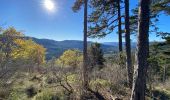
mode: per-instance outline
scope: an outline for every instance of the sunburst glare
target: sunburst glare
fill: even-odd
[[[50,12],[55,12],[57,10],[57,6],[56,2],[53,1],[55,0],[43,0],[43,5],[46,9],[47,10]]]

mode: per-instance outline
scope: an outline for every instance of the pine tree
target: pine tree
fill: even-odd
[[[117,4],[118,16],[118,28],[119,42],[119,52],[122,52],[122,22],[121,18],[122,20],[121,15],[121,0],[117,0]]]
[[[152,6],[151,4],[153,12],[158,13],[163,12],[167,14],[168,16],[170,13],[170,6],[169,5],[170,1],[168,0],[152,0]]]
[[[130,88],[132,88],[133,80],[133,71],[131,70],[133,70],[132,66],[131,51],[131,47],[130,34],[130,30],[129,15],[129,0],[125,0],[125,35],[126,49],[126,64],[128,75],[128,83],[130,84],[128,84]]]
[[[93,43],[93,45],[92,43],[89,49],[89,54],[88,52],[89,56],[88,54],[90,65],[91,63],[92,68],[91,69],[98,67],[96,68],[99,69],[103,68],[104,62],[105,60],[103,56],[103,52],[101,48],[101,44],[97,43]]]
[[[87,68],[88,70],[87,66],[88,68],[87,62],[88,64],[87,60],[88,62],[87,58],[88,60],[87,55],[87,11],[88,7],[87,9],[88,4],[88,0],[84,0],[84,41],[83,46],[84,44],[83,48],[84,46],[83,53],[83,87],[85,91],[85,93],[88,89],[88,73]]]
[[[149,29],[150,13],[150,0],[140,0],[139,5],[139,16],[138,29],[137,48],[137,52],[136,56],[137,64],[135,67],[134,79],[132,91],[131,100],[145,100],[146,81],[146,77],[148,66],[149,47]]]
[[[87,66],[88,68],[87,60],[88,62],[87,53],[87,26],[88,28],[87,24],[88,10],[88,0],[76,0],[76,1],[73,7],[73,11],[75,11],[75,12],[79,10],[80,10],[81,6],[84,5],[84,32],[83,45],[84,49],[83,47],[83,67],[82,71],[83,81],[82,85],[83,83],[83,95],[85,95],[88,89],[88,80],[89,82],[88,77],[88,70]]]
[[[89,17],[89,21],[91,26],[90,25],[89,31],[88,33],[89,37],[94,37],[101,38],[113,32],[113,29],[114,31],[116,27],[118,27],[118,31],[119,47],[119,51],[122,52],[122,23],[121,6],[121,0],[92,0],[90,3],[92,7],[92,12]],[[118,25],[117,23],[118,21]]]

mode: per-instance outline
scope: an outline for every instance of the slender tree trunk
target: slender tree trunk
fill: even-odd
[[[121,16],[121,11],[120,4],[120,0],[118,0],[117,5],[118,3],[118,8],[117,6],[118,12],[118,27],[119,41],[119,52],[122,52],[122,29],[121,25],[122,27]]]
[[[149,26],[150,14],[150,10],[149,8],[150,4],[150,0],[139,0],[139,14],[138,31],[137,48],[137,52],[136,56],[137,64],[135,67],[134,80],[132,91],[131,100],[145,100],[146,81],[146,76],[148,67],[148,63],[147,59],[149,55]]]
[[[88,0],[83,0],[85,1],[84,4],[84,42],[83,46],[84,44],[83,55],[83,74],[82,72],[83,76],[83,93],[85,93],[87,91],[88,87],[88,75],[87,66],[88,68],[87,63],[87,8]]]
[[[133,70],[132,66],[131,53],[131,48],[130,33],[130,28],[129,24],[130,26],[129,21],[129,0],[125,0],[125,35],[126,49],[126,64],[128,75],[128,84],[130,88],[132,88],[133,80],[133,71],[131,70]]]

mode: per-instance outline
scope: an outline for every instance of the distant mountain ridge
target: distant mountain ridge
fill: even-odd
[[[81,51],[83,51],[83,41],[79,40],[68,40],[58,41],[50,39],[40,39],[33,37],[26,37],[26,39],[31,39],[35,42],[43,46],[47,49],[46,55],[46,59],[48,60],[52,58],[53,57],[58,57],[62,55],[65,50],[72,49],[77,49]],[[101,43],[101,46],[105,54],[110,54],[114,52],[118,52],[118,42],[105,42]],[[136,46],[136,43],[134,42],[132,42],[131,47],[132,45],[132,50],[135,50]],[[94,42],[88,41],[88,45],[89,45]],[[123,46],[125,49],[125,42],[123,42]]]
[[[77,49],[82,51],[83,49],[83,41],[77,40],[71,40],[57,41],[49,39],[40,39],[32,37],[27,37],[27,39],[31,39],[35,42],[43,46],[47,49],[46,59],[48,60],[52,58],[53,57],[59,57],[65,50],[72,49]],[[109,53],[118,51],[118,46],[109,45],[102,43],[101,46],[104,52],[105,53]],[[89,41],[88,44],[89,46],[92,43],[94,43]]]

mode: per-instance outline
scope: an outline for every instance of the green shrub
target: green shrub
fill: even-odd
[[[10,91],[9,89],[6,89],[2,87],[0,87],[0,98],[5,98],[9,95]]]
[[[36,100],[67,100],[66,97],[67,99],[67,95],[65,95],[62,91],[59,93],[54,92],[54,91],[47,90],[43,92],[38,94],[35,99]]]
[[[37,96],[36,99],[37,100],[60,100],[60,98],[54,94],[49,92],[43,92],[43,93]]]
[[[29,98],[30,98],[36,95],[37,93],[37,89],[35,87],[31,86],[27,88],[26,89],[26,93]]]
[[[158,99],[161,100],[170,100],[170,93],[169,95],[166,91],[160,90],[156,90],[152,91],[153,93],[153,97]]]
[[[115,94],[123,95],[123,96],[127,95],[127,92],[125,87],[121,85],[117,84],[113,85],[112,83],[110,90],[111,88],[112,93]]]
[[[92,80],[90,81],[90,85],[92,88],[93,89],[97,89],[98,88],[99,89],[101,87],[109,87],[111,83],[107,80],[101,79],[95,79],[97,80]]]
[[[7,100],[31,100],[26,97],[28,97],[25,92],[21,89],[13,89],[10,94]]]

